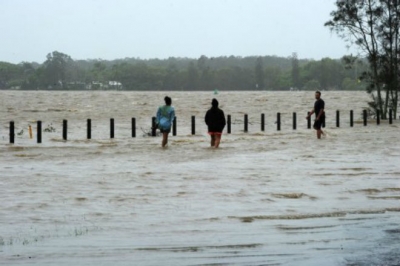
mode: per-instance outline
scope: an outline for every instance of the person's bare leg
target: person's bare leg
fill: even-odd
[[[165,147],[167,145],[168,141],[168,133],[163,133],[162,147]]]
[[[323,134],[322,130],[320,129],[318,129],[317,132],[317,138],[320,139],[322,134]]]
[[[213,134],[214,135],[210,135],[211,139],[211,147],[214,147],[215,145],[215,135]]]
[[[221,135],[215,135],[215,146],[213,147],[218,148],[220,143],[221,137]]]

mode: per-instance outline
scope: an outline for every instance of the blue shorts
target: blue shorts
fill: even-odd
[[[171,129],[171,128],[166,129],[160,128],[161,133],[170,133]]]

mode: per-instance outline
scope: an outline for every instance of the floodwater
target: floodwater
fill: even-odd
[[[364,127],[360,116],[369,99],[365,92],[323,92],[327,117],[324,137],[317,141],[314,130],[307,128],[306,114],[314,104],[314,92],[222,92],[218,95],[208,92],[43,92],[0,91],[0,265],[285,265],[400,265],[400,124],[398,119],[391,125],[384,121],[379,125],[372,119]],[[170,136],[168,148],[161,148],[161,137],[148,137],[151,120],[165,95],[171,95],[177,116],[177,136]],[[223,134],[220,149],[211,149],[203,118],[213,97],[217,98],[226,115],[232,115],[232,134]],[[36,143],[36,120],[42,120],[43,139],[41,144]],[[9,123],[12,119],[15,123],[15,144],[9,144]],[[68,119],[68,141],[62,139],[62,119]],[[92,140],[86,140],[86,121],[92,118]],[[115,118],[115,138],[110,140],[110,118]],[[131,136],[131,117],[136,117],[136,139]],[[249,131],[244,133],[243,114],[249,115]],[[191,135],[191,116],[196,116],[196,135]],[[349,110],[354,110],[355,127],[349,127]],[[265,113],[265,132],[260,131],[260,114]],[[292,112],[297,112],[297,130],[292,129]],[[277,132],[276,112],[281,112],[281,130]],[[340,128],[336,127],[336,109],[341,111]],[[28,125],[33,127],[33,139],[29,138]]]

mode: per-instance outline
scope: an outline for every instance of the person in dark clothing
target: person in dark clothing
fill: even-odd
[[[322,134],[324,134],[324,133],[321,129],[322,126],[325,120],[325,114],[324,109],[325,105],[324,101],[319,97],[321,97],[321,93],[320,91],[316,91],[315,94],[315,98],[316,100],[314,104],[314,108],[312,109],[310,113],[306,118],[307,119],[314,113],[316,114],[316,118],[313,127],[317,132],[317,138],[320,139]]]
[[[207,124],[208,128],[208,134],[210,135],[211,139],[211,147],[218,148],[219,146],[223,130],[226,124],[225,116],[223,110],[222,110],[217,106],[219,105],[218,101],[214,98],[213,100],[212,98],[212,105],[211,109],[208,110],[205,116],[205,123]]]

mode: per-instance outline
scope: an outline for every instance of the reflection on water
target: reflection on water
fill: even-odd
[[[348,113],[353,108],[356,120],[361,120],[361,110],[367,106],[367,94],[360,92],[323,92],[327,115],[326,135],[319,142],[303,117],[312,108],[313,92],[221,92],[217,97],[223,110],[232,116],[232,134],[223,134],[220,150],[211,149],[203,118],[214,95],[210,92],[169,92],[178,117],[178,136],[170,136],[169,148],[161,149],[161,137],[147,137],[144,133],[150,129],[151,119],[166,93],[154,92],[26,92],[2,91],[0,101],[0,200],[0,263],[6,265],[98,265],[262,265],[398,265],[400,252],[399,215],[400,210],[399,125],[397,119],[392,126],[383,120],[379,126],[371,120],[366,128],[358,122],[350,129]],[[35,144],[36,120],[43,120],[43,129],[52,124],[56,132],[43,132],[43,144]],[[15,121],[17,135],[14,146],[8,143],[8,122]],[[68,141],[62,141],[62,119],[68,119]],[[92,140],[86,140],[86,121],[92,119]],[[137,138],[131,138],[131,117],[136,117]],[[110,139],[109,118],[115,118],[115,139]],[[276,131],[276,112],[282,112],[282,131]],[[243,132],[243,114],[249,114],[249,133]],[[196,115],[196,135],[191,135],[191,115]],[[266,131],[260,131],[260,113],[265,113]],[[298,121],[297,130],[292,129],[292,112],[297,112]],[[341,111],[341,128],[336,128],[336,109]],[[33,125],[34,138],[29,140],[28,125]]]

